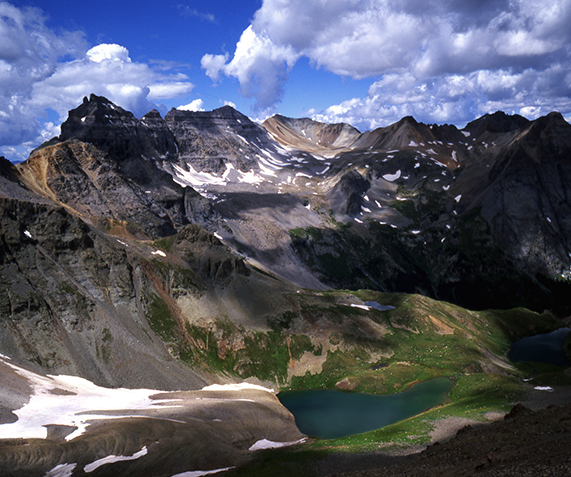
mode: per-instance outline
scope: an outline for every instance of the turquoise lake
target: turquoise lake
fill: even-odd
[[[279,393],[278,397],[282,403],[294,416],[299,430],[306,435],[327,439],[339,438],[375,430],[418,414],[444,402],[448,393],[455,383],[449,378],[437,378],[432,380],[420,383],[401,393],[386,395],[377,395],[324,390],[291,391]]]

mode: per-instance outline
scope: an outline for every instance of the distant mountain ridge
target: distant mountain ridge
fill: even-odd
[[[30,191],[66,207],[98,227],[119,222],[129,236],[158,238],[170,235],[193,222],[215,232],[239,253],[277,274],[302,286],[360,288],[422,293],[473,307],[527,305],[536,309],[555,308],[571,277],[571,209],[568,178],[571,174],[571,127],[557,112],[533,121],[499,112],[481,117],[460,130],[452,125],[425,125],[408,116],[390,126],[362,133],[347,124],[326,125],[311,120],[273,116],[260,125],[228,106],[209,112],[171,111],[163,118],[154,110],[139,119],[104,98],[93,95],[70,113],[59,136],[41,146],[13,171]]]
[[[346,124],[330,125],[276,116],[259,125],[228,106],[209,112],[171,111],[163,118],[154,110],[139,119],[101,96],[93,95],[69,113],[59,136],[36,148],[25,162],[15,165],[0,157],[0,379],[0,426],[15,424],[14,437],[30,422],[47,427],[47,439],[1,439],[0,472],[9,475],[70,475],[104,465],[97,475],[147,475],[215,469],[249,462],[258,446],[287,444],[301,437],[292,418],[268,388],[333,388],[379,393],[402,391],[417,381],[445,375],[463,383],[450,395],[455,411],[466,409],[470,416],[483,414],[481,396],[494,411],[529,391],[524,371],[509,362],[506,351],[514,339],[559,328],[571,310],[571,126],[556,112],[533,121],[499,112],[476,120],[461,130],[451,125],[425,125],[408,116],[389,126],[362,133]],[[103,391],[93,385],[133,389],[144,400],[99,416],[97,398],[86,408],[81,396],[106,395],[112,401],[126,390]],[[57,409],[37,420],[33,407],[47,398]],[[442,408],[429,419],[441,419],[447,410]],[[251,384],[219,387],[248,379]],[[70,395],[78,409],[66,408]]]

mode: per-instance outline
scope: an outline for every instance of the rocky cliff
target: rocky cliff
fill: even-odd
[[[170,111],[163,120],[155,110],[139,119],[105,99],[93,95],[70,113],[59,136],[37,148],[26,162],[15,166],[0,158],[0,375],[11,386],[0,391],[0,426],[25,422],[18,412],[40,396],[79,396],[64,374],[89,379],[78,388],[116,387],[195,390],[213,382],[255,381],[275,386],[338,388],[381,393],[404,390],[414,381],[448,375],[462,382],[451,396],[455,406],[474,412],[474,395],[484,392],[494,410],[528,391],[521,379],[526,373],[508,362],[506,350],[513,339],[562,326],[557,316],[570,312],[567,295],[571,287],[570,226],[571,127],[557,112],[534,121],[499,113],[483,117],[461,129],[448,125],[425,125],[408,117],[388,127],[362,133],[350,127],[277,117],[260,126],[228,106],[212,112]],[[67,473],[98,463],[98,457],[121,454],[128,462],[107,467],[124,475],[167,462],[173,472],[250,460],[249,446],[265,435],[282,441],[299,437],[289,416],[272,396],[240,391],[222,404],[222,395],[184,393],[160,397],[162,412],[145,400],[145,411],[108,427],[93,423],[85,437],[65,438],[79,426],[59,423],[49,428],[49,440],[4,441],[0,467],[8,472]],[[199,458],[177,465],[179,448],[194,445]],[[457,305],[468,305],[473,309],[525,306],[538,310],[470,311]],[[214,456],[209,445],[224,452]]]
[[[556,113],[534,121],[501,113],[483,116],[461,130],[451,125],[425,125],[409,117],[387,127],[362,133],[346,124],[326,125],[307,119],[298,120],[277,116],[259,125],[227,106],[211,112],[170,111],[163,120],[155,110],[139,119],[101,97],[92,96],[70,113],[59,137],[45,144],[13,172],[31,191],[60,204],[101,229],[108,227],[136,238],[169,236],[192,222],[218,234],[239,253],[298,285],[322,288],[326,286],[416,292],[475,308],[521,306],[568,312],[561,300],[570,286],[569,201],[568,185],[571,127]]]

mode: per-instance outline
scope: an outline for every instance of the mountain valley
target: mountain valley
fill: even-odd
[[[163,118],[154,110],[139,118],[102,97],[92,95],[70,113],[59,136],[37,147],[23,164],[0,159],[0,373],[5,384],[0,394],[0,467],[3,476],[166,475],[213,470],[256,463],[256,443],[298,444],[303,437],[271,390],[328,388],[382,394],[401,392],[417,382],[445,375],[456,383],[444,404],[411,421],[409,430],[396,425],[374,433],[374,442],[398,449],[429,444],[434,421],[467,417],[477,423],[502,415],[541,385],[570,385],[570,376],[557,366],[509,362],[508,353],[512,341],[569,325],[571,276],[571,126],[556,112],[533,121],[499,112],[483,116],[460,129],[450,125],[425,125],[407,117],[388,127],[362,133],[350,126],[274,116],[259,125],[229,106],[209,112],[172,110]],[[144,411],[130,407],[100,408],[88,401],[76,413],[95,416],[77,438],[78,423],[45,416],[46,437],[4,434],[5,427],[26,420],[39,397],[82,397],[82,389],[147,391]],[[302,444],[337,453],[379,450],[357,437],[352,441]],[[124,458],[90,465],[108,456]]]

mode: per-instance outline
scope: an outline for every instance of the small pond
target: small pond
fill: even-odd
[[[306,435],[327,439],[338,438],[375,430],[415,415],[444,402],[454,383],[450,378],[441,377],[417,384],[404,392],[390,395],[377,395],[358,393],[352,393],[329,390],[315,390],[282,392],[278,396],[283,405],[294,415],[299,430]]]
[[[382,305],[375,301],[365,301],[364,304],[369,307],[374,308],[380,311],[385,311],[395,309],[395,307],[390,305]]]
[[[519,362],[532,361],[553,364],[566,367],[570,366],[571,364],[563,352],[562,348],[571,328],[561,328],[561,329],[548,333],[525,338],[512,343],[508,357],[513,362]]]

